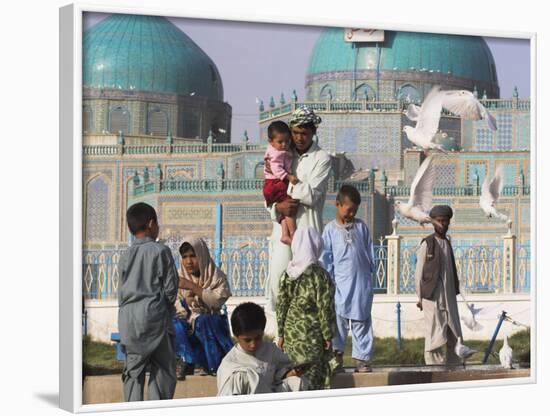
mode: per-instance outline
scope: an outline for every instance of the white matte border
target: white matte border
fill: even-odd
[[[537,275],[536,260],[537,256],[536,203],[536,71],[536,34],[531,32],[509,32],[485,29],[471,30],[455,27],[413,25],[363,19],[324,19],[314,18],[312,22],[305,18],[281,14],[246,12],[203,12],[154,6],[101,6],[85,3],[77,3],[60,9],[60,223],[60,406],[66,410],[80,413],[102,411],[177,407],[181,406],[285,400],[309,398],[349,396],[476,387],[484,387],[536,383],[536,291]],[[167,401],[89,405],[82,405],[82,327],[81,323],[82,299],[82,279],[75,280],[73,276],[81,276],[82,250],[82,41],[82,21],[84,12],[122,13],[252,22],[344,27],[371,27],[395,30],[530,39],[531,57],[531,222],[531,312],[532,319],[531,336],[531,375],[527,378],[408,385],[402,386],[373,387],[253,396],[176,399]]]

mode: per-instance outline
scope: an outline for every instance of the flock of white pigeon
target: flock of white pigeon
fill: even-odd
[[[425,151],[437,151],[446,152],[441,145],[435,142],[435,137],[438,132],[442,109],[444,109],[466,119],[475,120],[485,119],[492,130],[496,130],[496,120],[471,92],[464,90],[441,90],[440,86],[434,86],[427,95],[421,106],[410,104],[404,114],[412,121],[416,122],[416,126],[405,126],[403,130],[412,143]],[[435,173],[432,163],[433,155],[429,154],[419,168],[413,180],[410,190],[410,197],[407,203],[397,201],[394,206],[400,214],[422,225],[435,222],[429,217],[428,213],[432,206],[433,188]],[[496,204],[503,187],[503,175],[500,165],[495,171],[495,175],[491,178],[487,175],[482,186],[479,204],[487,218],[496,218],[504,221],[508,220],[507,216],[497,211]]]
[[[404,113],[411,121],[416,122],[416,126],[406,126],[402,129],[412,143],[426,152],[435,151],[447,153],[440,144],[435,141],[439,128],[441,113],[444,109],[465,119],[474,120],[487,120],[490,129],[497,130],[496,120],[471,92],[464,90],[442,90],[440,86],[434,86],[425,98],[421,106],[410,104]],[[429,153],[420,166],[414,178],[410,188],[410,196],[407,204],[396,200],[395,208],[401,215],[418,223],[423,226],[427,223],[437,223],[428,214],[433,204],[433,185],[435,177],[435,171],[432,164],[433,154]],[[479,204],[487,218],[495,218],[505,221],[509,220],[507,216],[497,211],[496,204],[503,187],[502,169],[498,166],[492,179],[487,175],[482,186]],[[466,298],[462,297],[470,313],[460,318],[471,331],[478,331],[482,329],[482,325],[476,320],[476,316],[483,309],[467,303]],[[503,346],[499,353],[501,365],[505,368],[512,368],[512,361],[513,353],[505,336]],[[464,362],[477,351],[463,344],[460,337],[455,348],[455,352]]]

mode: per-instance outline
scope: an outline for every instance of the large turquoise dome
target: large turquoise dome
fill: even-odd
[[[223,102],[223,88],[220,75],[214,63],[203,50],[178,28],[164,17],[114,14],[110,16],[85,32],[83,43],[83,85],[87,87],[169,93],[206,97]]]
[[[420,100],[435,83],[446,89],[467,89],[471,91],[475,89],[491,98],[499,98],[499,87],[494,59],[484,39],[477,36],[468,36],[410,32],[384,31],[384,42],[374,43],[359,42],[353,43],[344,40],[344,28],[329,28],[323,30],[311,54],[306,83],[306,92],[309,100],[325,100],[327,96],[338,100],[355,99],[365,97],[386,100],[409,97],[413,100]]]
[[[385,31],[385,40],[380,45],[380,71],[397,71],[429,71],[445,73],[460,77],[492,83],[497,83],[497,78],[493,56],[483,38],[475,36],[450,35],[426,33]],[[353,71],[355,62],[355,52],[353,43],[344,41],[344,30],[340,28],[329,28],[322,33],[316,44],[311,57],[309,67],[309,74],[337,71]],[[355,70],[376,70],[377,60],[377,49],[375,43],[360,43],[358,47],[357,65]]]

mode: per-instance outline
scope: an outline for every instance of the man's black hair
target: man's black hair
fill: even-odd
[[[231,325],[233,334],[237,336],[257,330],[265,330],[266,322],[266,317],[263,308],[257,304],[252,302],[245,302],[236,307],[231,316]]]
[[[356,205],[359,206],[361,202],[361,197],[359,192],[354,186],[350,185],[342,185],[338,192],[336,199],[339,203],[343,203],[346,197],[347,198]]]
[[[126,217],[129,230],[134,236],[137,232],[146,230],[148,223],[152,220],[157,223],[157,215],[155,209],[151,206],[143,202],[139,202],[129,207],[126,213]]]
[[[303,124],[302,124],[298,126],[294,126],[300,128],[305,128],[311,130],[313,134],[316,134],[317,130],[317,126],[312,122],[307,123]]]
[[[278,120],[273,122],[268,126],[267,133],[269,139],[273,139],[274,138],[276,133],[287,134],[290,136],[291,134],[290,128],[288,126],[285,122]]]

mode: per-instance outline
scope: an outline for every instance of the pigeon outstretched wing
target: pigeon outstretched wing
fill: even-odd
[[[410,206],[418,206],[425,212],[429,211],[432,207],[433,189],[435,174],[432,163],[434,157],[430,154],[423,162],[419,168],[415,176],[411,185],[409,202]]]

